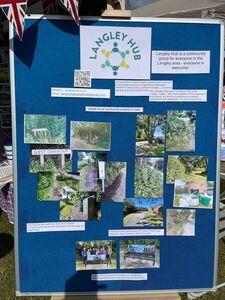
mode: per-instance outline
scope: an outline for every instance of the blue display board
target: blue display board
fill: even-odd
[[[90,56],[85,56],[91,35],[84,36],[71,19],[44,18],[28,17],[26,21],[24,37],[21,43],[17,37],[11,38],[11,66],[13,105],[13,118],[15,190],[15,212],[17,287],[18,296],[24,294],[126,292],[139,292],[181,290],[212,290],[216,283],[217,257],[217,230],[219,155],[218,138],[220,134],[219,126],[220,122],[221,73],[223,27],[219,21],[151,20],[83,20],[80,24],[91,29],[94,25],[99,28],[99,36],[104,26],[115,28],[130,30],[135,35],[135,29],[150,31],[150,36],[138,34],[136,36],[149,42],[140,50],[145,53],[146,63],[142,61],[140,67],[144,74],[137,68],[128,75],[118,76],[131,67],[131,62],[126,69],[127,62],[124,53],[130,57],[132,46],[118,50],[122,34],[110,38],[117,40],[117,45],[112,44],[116,50],[107,56],[106,50],[100,42],[93,47],[92,56],[106,54],[99,72],[103,72],[102,77],[92,76],[91,89],[103,89],[110,90],[110,98],[78,97],[51,97],[51,88],[74,88],[74,70],[83,69]],[[101,220],[84,220],[85,230],[67,230],[73,220],[67,220],[66,230],[51,231],[51,224],[65,222],[60,216],[60,201],[40,201],[37,196],[38,182],[38,174],[30,172],[30,154],[32,142],[25,135],[30,123],[24,124],[27,115],[66,116],[66,144],[70,146],[70,121],[111,123],[110,148],[106,150],[107,156],[106,162],[126,162],[126,198],[163,198],[163,225],[144,223],[126,227],[123,222],[124,202],[101,202]],[[151,167],[163,171],[163,196],[147,197],[135,191],[135,159],[141,156],[136,154],[135,146],[137,118],[141,115],[164,115],[166,119],[166,144],[163,167]],[[192,186],[182,194],[185,201],[185,195],[194,201],[186,206],[182,202],[174,203],[174,184],[168,184],[166,179],[170,155],[181,156],[207,156],[207,166],[205,170],[195,166],[195,176],[199,168],[199,179],[207,175],[207,181],[215,182],[202,191],[192,185],[198,177],[180,178],[189,182]],[[137,87],[139,95],[115,96],[115,86],[117,78],[124,80],[170,81],[173,85],[172,90],[187,90],[188,101],[183,94],[178,94],[176,101],[171,101],[165,97],[166,86],[152,92],[164,92],[162,101],[153,101],[146,93],[143,97]],[[117,244],[113,255],[114,265],[99,261],[99,266],[92,264],[78,268],[77,261],[83,255],[76,247],[78,241],[97,241],[103,241],[99,248],[104,248],[108,240],[111,245]],[[188,151],[168,148],[171,128],[175,124],[185,126],[180,132],[192,128],[193,142]],[[101,107],[142,107],[144,112],[89,112],[84,109],[88,106]],[[175,58],[163,60],[170,51],[170,57],[185,51],[180,61],[184,69],[168,67]],[[183,211],[193,211],[186,220],[181,218],[176,225],[176,216],[171,217],[169,210],[177,210],[178,206]],[[77,174],[78,151],[73,148],[72,171]],[[118,52],[123,55],[116,66],[110,63],[110,55]],[[155,264],[150,264],[144,255],[151,252],[151,245],[155,250]],[[183,63],[187,55],[193,55],[192,66],[189,72]],[[187,123],[188,115],[168,115],[172,111],[191,112]],[[40,223],[49,223],[50,230],[41,233]],[[157,51],[165,52],[162,56],[158,53],[164,64],[165,72],[157,59]],[[109,230],[122,230],[126,231],[124,235],[117,231],[117,236],[109,236]],[[36,136],[35,130],[46,130],[45,126],[38,126],[31,132],[35,142]],[[93,280],[98,274],[108,274],[109,278]],[[211,201],[211,207],[204,204],[203,196]],[[137,229],[136,234],[128,235],[128,229]],[[36,230],[29,232],[29,224],[35,224]],[[144,240],[157,240],[156,244],[146,244]],[[160,134],[156,134],[152,146],[156,145]],[[151,211],[140,204],[139,211]],[[199,65],[193,62],[199,57],[203,63]],[[192,96],[190,90],[200,91],[198,95]],[[122,241],[128,246],[121,253]],[[134,280],[133,274],[140,276],[140,280]],[[122,276],[116,281],[112,274]],[[143,232],[147,229],[154,229],[148,234]],[[104,79],[104,69],[109,73]],[[57,139],[51,144],[61,144]],[[136,250],[132,249],[132,244],[136,245]],[[133,57],[141,53],[132,53]],[[81,67],[81,55],[83,60]]]

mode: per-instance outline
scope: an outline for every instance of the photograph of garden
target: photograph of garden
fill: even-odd
[[[167,114],[166,140],[166,151],[191,151],[189,152],[195,151],[195,133],[196,115],[196,111],[188,110],[186,111],[168,111]]]
[[[166,116],[160,115],[137,115],[136,136],[136,155],[149,156],[163,156],[164,154],[165,142],[165,124]]]
[[[204,156],[168,156],[167,167],[167,172],[166,181],[169,185],[169,183],[174,183],[175,179],[182,180],[207,180],[208,166],[208,157]]]
[[[25,114],[24,117],[24,143],[43,144],[66,144],[66,116],[41,115]]]
[[[134,240],[124,240],[120,241],[120,269],[129,269],[150,268],[159,268],[160,266],[160,241],[158,240],[142,239]]]
[[[70,143],[71,149],[76,150],[87,150],[110,151],[111,129],[111,123],[103,122],[87,122],[73,121],[71,122]]]
[[[187,209],[167,209],[166,216],[166,224],[167,222],[166,235],[169,236],[194,236],[195,234],[195,210]]]
[[[47,172],[71,172],[72,170],[72,151],[71,151],[69,146],[65,145],[31,145],[30,148],[30,173]]]
[[[153,158],[141,157],[135,159],[135,193],[134,197],[137,198],[163,198],[163,171],[164,159],[162,158]]]
[[[116,241],[108,240],[98,240],[94,241],[80,241],[76,242],[76,270],[107,270],[116,269],[117,266],[116,261]]]
[[[78,152],[78,158],[77,169],[80,176],[80,183],[79,181],[80,187],[80,191],[97,191],[98,173],[98,161],[105,161],[106,159],[106,153],[90,152]]]
[[[162,227],[163,225],[163,199],[161,198],[150,199],[146,198],[130,198],[124,200],[123,217],[123,226],[127,227],[132,226],[137,226],[144,227],[142,226]]]
[[[101,201],[106,202],[123,202],[126,195],[126,162],[106,162],[105,167],[105,172],[104,189]],[[102,189],[103,185],[99,181],[99,189]]]
[[[174,195],[174,199],[173,206],[176,207],[184,207],[201,208],[205,208],[212,209],[213,205],[213,196],[214,182],[210,181],[207,182],[206,180],[202,181],[197,180],[193,181],[177,180],[175,180]]]

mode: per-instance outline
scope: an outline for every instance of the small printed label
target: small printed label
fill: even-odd
[[[115,281],[120,280],[118,281],[124,280],[129,281],[136,281],[147,280],[148,278],[148,274],[146,273],[109,273],[105,274],[91,274],[91,280],[94,281]]]
[[[27,231],[28,233],[35,232],[48,232],[67,231],[84,231],[85,229],[85,222],[46,222],[44,223],[27,223],[26,225]]]
[[[90,106],[86,106],[85,109],[85,111],[90,112],[131,112],[136,113],[143,112],[143,107],[100,107]]]
[[[70,149],[36,149],[34,150],[33,148],[32,153],[32,155],[57,155],[66,154],[70,154],[72,153]]]
[[[149,93],[149,101],[166,102],[206,102],[207,100],[207,90],[179,90],[165,91],[161,90],[163,91],[157,91]]]
[[[110,90],[108,89],[93,89],[75,88],[58,88],[52,87],[51,90],[51,97],[56,97],[75,98],[110,98]]]
[[[124,229],[120,230],[110,230],[108,231],[108,235],[109,237],[126,236],[164,236],[164,229]]]
[[[115,83],[115,96],[149,96],[149,92],[151,92],[161,90],[171,90],[173,87],[173,81],[169,81],[149,80],[144,80],[146,81],[138,80],[116,80]]]

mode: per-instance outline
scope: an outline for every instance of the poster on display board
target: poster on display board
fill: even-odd
[[[70,18],[31,16],[26,19],[24,38],[22,42],[11,33],[11,64],[14,152],[16,261],[17,295],[145,293],[153,292],[213,290],[216,285],[218,237],[219,165],[220,157],[223,42],[223,24],[217,20],[153,19],[110,20],[83,19],[78,29]]]

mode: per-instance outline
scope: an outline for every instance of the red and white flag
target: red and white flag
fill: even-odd
[[[62,3],[70,13],[77,24],[78,26],[79,22],[78,7],[78,0],[60,0]]]
[[[27,4],[27,0],[0,0],[0,6],[11,24],[13,25],[20,39],[21,40],[22,40],[24,28],[24,24],[25,14]]]

